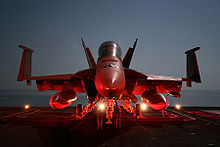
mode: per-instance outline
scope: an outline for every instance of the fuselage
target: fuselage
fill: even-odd
[[[119,46],[115,42],[111,41],[107,41],[102,44],[99,49],[99,57],[97,63],[97,67],[95,81],[95,85],[97,90],[102,96],[107,97],[116,97],[120,95],[124,89],[125,87],[125,80],[124,69],[122,64],[121,55],[121,50]]]

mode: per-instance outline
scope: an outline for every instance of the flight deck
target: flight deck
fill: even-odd
[[[204,146],[220,146],[220,108],[209,108],[205,107],[197,108],[190,107],[177,110],[174,108],[170,107],[162,113],[149,108],[142,113],[142,116],[135,116],[124,111],[120,113],[117,111],[114,113],[113,124],[105,124],[105,113],[97,113],[96,109],[89,113],[81,119],[80,119],[75,116],[76,112],[76,107],[71,107],[61,110],[54,110],[48,107],[32,107],[26,110],[22,107],[0,107],[0,138],[1,146],[80,146],[127,146]]]

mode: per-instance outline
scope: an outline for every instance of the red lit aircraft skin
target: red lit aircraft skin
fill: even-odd
[[[181,96],[180,94],[182,86],[182,81],[169,81],[169,82],[165,80],[156,81],[152,80],[147,80],[143,81],[138,81],[134,89],[133,94],[136,95],[141,95],[144,91],[148,90],[146,91],[153,91],[157,93],[168,93],[172,96],[176,97],[180,97]]]
[[[62,109],[70,105],[74,102],[76,101],[77,97],[76,98],[76,93],[74,91],[70,90],[70,91],[63,92],[59,92],[53,95],[50,100],[50,106],[54,109]]]
[[[167,108],[169,104],[168,100],[165,96],[160,93],[157,93],[145,91],[145,92],[142,93],[141,97],[144,103],[145,103],[152,108],[156,110],[163,110]]]
[[[84,42],[82,39],[82,44],[86,55],[89,66],[89,69],[85,69],[76,73],[44,76],[31,76],[31,58],[33,51],[32,49],[19,45],[19,48],[23,49],[23,53],[18,77],[18,81],[27,80],[27,84],[30,85],[30,80],[36,80],[37,87],[39,91],[51,90],[60,91],[51,97],[50,104],[53,109],[62,109],[73,103],[76,99],[76,93],[87,93],[87,97],[89,101],[86,107],[83,110],[85,114],[92,111],[97,103],[102,102],[107,100],[106,117],[109,123],[113,116],[114,106],[117,102],[113,100],[117,100],[129,113],[133,113],[135,108],[131,107],[130,101],[133,103],[137,103],[137,99],[134,95],[141,95],[144,103],[157,110],[163,110],[167,108],[169,103],[166,97],[160,93],[167,93],[174,97],[181,97],[180,93],[183,81],[187,81],[187,86],[191,86],[191,82],[201,83],[200,75],[195,52],[201,48],[197,47],[186,52],[187,58],[187,78],[179,78],[164,76],[148,75],[129,68],[130,64],[138,39],[136,39],[133,47],[129,48],[122,62],[121,55],[121,49],[119,45],[112,41],[107,41],[102,44],[99,49],[99,57],[97,65],[88,47],[86,47]]]
[[[97,90],[102,96],[107,97],[113,97],[118,96],[121,94],[125,87],[125,79],[124,70],[121,59],[115,56],[107,56],[100,58],[98,61],[95,80],[95,85]]]

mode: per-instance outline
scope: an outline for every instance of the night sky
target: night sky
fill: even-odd
[[[186,71],[186,62],[185,51],[200,45],[201,50],[197,52],[201,74],[203,84],[193,84],[193,89],[215,89],[220,90],[220,25],[220,0],[186,0],[182,1],[178,0],[154,0],[150,1],[144,0],[123,0],[119,1],[107,0],[90,0],[86,1],[82,0],[60,1],[53,0],[49,1],[43,0],[0,0],[0,46],[1,50],[0,59],[0,65],[1,69],[0,76],[0,89],[23,89],[27,88],[24,82],[16,82],[21,58],[22,50],[17,47],[20,44],[32,48],[34,51],[32,58],[32,75],[45,75],[67,73],[73,73],[89,67],[79,38],[83,37],[94,56],[97,60],[98,48],[101,43],[108,40],[116,41],[121,47],[124,56],[128,48],[133,45],[136,38],[140,38],[132,60],[131,68],[149,74],[163,75],[181,77],[185,77]],[[30,88],[36,88],[35,82],[29,87]],[[190,89],[185,86],[185,82],[182,89]]]

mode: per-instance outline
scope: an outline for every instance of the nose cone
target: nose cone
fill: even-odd
[[[103,87],[102,94],[105,96],[115,96],[120,95],[122,91],[124,88],[123,82],[124,84],[122,77],[116,73],[113,73],[109,72],[105,74],[107,76],[103,76],[102,81],[103,81],[103,85],[102,83]]]
[[[97,90],[102,96],[107,97],[115,97],[121,94],[125,87],[125,80],[124,69],[122,64],[121,59],[116,56],[103,56],[105,57],[100,57],[98,61],[95,80],[95,85]]]
[[[96,87],[99,93],[104,96],[107,97],[112,97],[120,95],[124,89],[125,85],[125,82],[124,73],[125,72],[121,71],[111,68],[106,68],[108,69],[104,69],[98,72],[97,71],[96,80]]]

